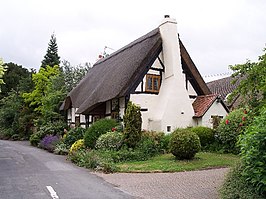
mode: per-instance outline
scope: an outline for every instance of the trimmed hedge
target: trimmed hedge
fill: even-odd
[[[188,129],[176,129],[172,134],[170,141],[170,151],[176,158],[180,160],[187,159],[191,159],[194,157],[197,152],[199,152],[201,147],[200,142],[199,136],[193,132]]]
[[[94,123],[86,130],[84,138],[84,142],[85,146],[92,149],[95,148],[96,142],[99,137],[107,132],[112,130],[112,128],[114,128],[118,125],[116,121],[117,120],[109,119],[100,119]]]

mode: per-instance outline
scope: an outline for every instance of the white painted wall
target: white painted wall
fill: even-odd
[[[168,125],[171,129],[170,132],[179,127],[184,127],[191,126],[195,125],[195,121],[192,119],[194,112],[191,101],[189,98],[189,94],[185,86],[185,78],[182,72],[180,49],[179,46],[176,21],[170,18],[165,18],[160,26],[159,26],[162,39],[163,50],[162,51],[162,60],[164,64],[165,68],[165,73],[163,73],[161,85],[159,95],[147,95],[143,94],[135,95],[131,95],[130,100],[134,103],[139,104],[143,108],[148,108],[148,112],[143,112],[143,128],[148,130],[152,130],[161,131],[167,132]]]
[[[200,126],[204,126],[212,128],[213,127],[212,120],[211,116],[217,116],[215,115],[222,116],[223,118],[228,114],[227,112],[220,102],[215,101],[212,105],[204,115],[202,118],[198,118],[197,121],[198,119],[198,124],[196,125]]]

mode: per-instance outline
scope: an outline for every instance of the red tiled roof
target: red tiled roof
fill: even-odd
[[[207,111],[211,106],[213,103],[218,97],[218,95],[216,94],[209,94],[211,95],[206,95],[198,96],[195,101],[194,101],[192,105],[195,113],[194,117],[202,117]]]

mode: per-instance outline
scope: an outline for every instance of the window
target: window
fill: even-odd
[[[160,88],[160,75],[147,74],[146,77],[146,91],[151,92],[158,93]]]

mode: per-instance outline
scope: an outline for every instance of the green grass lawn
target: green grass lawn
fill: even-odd
[[[172,154],[165,154],[154,157],[146,161],[127,162],[123,163],[115,164],[119,167],[119,172],[174,172],[185,171],[198,170],[214,168],[229,167],[233,166],[239,159],[239,157],[235,155],[229,154],[222,154],[205,152],[201,152],[197,154],[193,160],[182,160],[184,161],[176,160]]]

